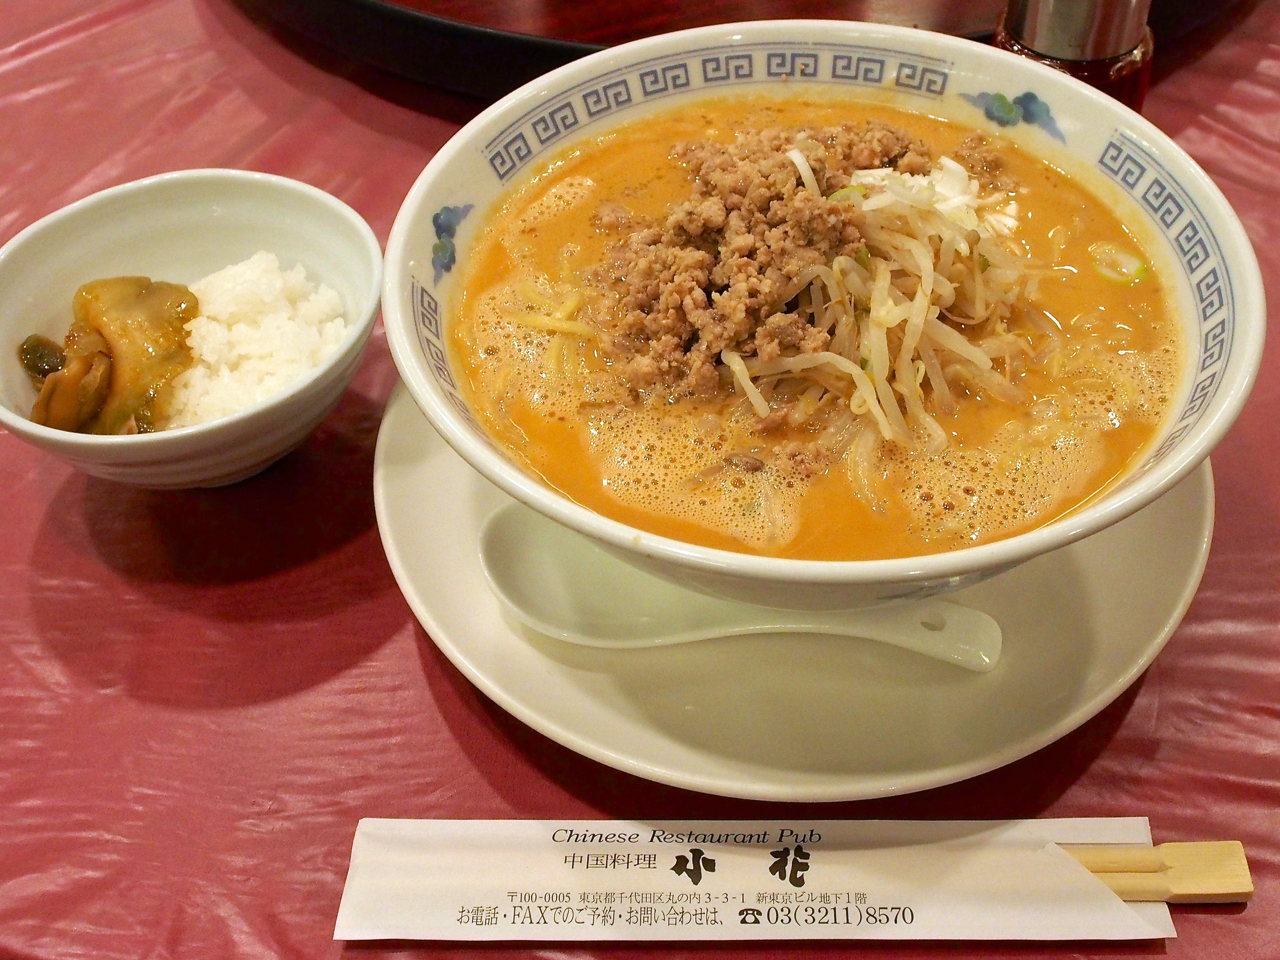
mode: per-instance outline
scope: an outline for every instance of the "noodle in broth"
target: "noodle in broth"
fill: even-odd
[[[1006,141],[983,142],[970,130],[936,119],[866,104],[750,99],[718,101],[623,127],[561,155],[495,212],[469,261],[451,347],[467,377],[474,408],[494,436],[551,485],[597,512],[675,539],[740,551],[814,559],[864,559],[925,554],[1005,537],[1053,520],[1104,490],[1151,446],[1179,388],[1183,362],[1177,322],[1149,258],[1113,212],[1084,186]]]

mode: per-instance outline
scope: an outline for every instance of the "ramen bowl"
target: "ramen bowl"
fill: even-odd
[[[225,485],[255,474],[302,443],[339,400],[356,368],[377,315],[381,284],[381,249],[367,223],[347,205],[315,187],[278,176],[237,170],[203,169],[164,174],[106,189],[57,211],[24,229],[0,249],[0,325],[6,345],[0,365],[0,423],[8,432],[94,476],[147,488],[187,488]],[[151,433],[105,436],[54,429],[28,419],[38,393],[18,361],[18,345],[33,332],[61,343],[70,322],[73,296],[80,285],[103,277],[136,276],[187,284],[250,257],[262,249],[276,255],[283,271],[302,264],[311,283],[331,286],[342,300],[347,333],[322,364],[277,394],[222,419]]]
[[[524,86],[474,118],[432,159],[407,196],[390,235],[385,262],[383,317],[395,362],[415,401],[446,441],[472,466],[506,493],[644,570],[713,595],[782,608],[838,609],[935,594],[976,582],[1103,529],[1151,503],[1201,464],[1235,419],[1251,388],[1261,357],[1265,310],[1259,269],[1241,224],[1217,188],[1187,154],[1138,114],[1070,77],[1005,52],[965,40],[905,28],[849,22],[764,21],[694,29],[634,42],[591,55]],[[1185,340],[1186,372],[1162,432],[1125,476],[1087,504],[1046,525],[999,541],[919,557],[864,561],[819,561],[770,558],[697,546],[651,534],[593,512],[550,488],[491,441],[470,408],[448,341],[472,244],[490,214],[537,166],[580,138],[596,138],[620,124],[714,96],[784,92],[796,96],[842,95],[950,119],[984,132],[1012,138],[1021,147],[1080,177],[1124,217],[1162,268]]]

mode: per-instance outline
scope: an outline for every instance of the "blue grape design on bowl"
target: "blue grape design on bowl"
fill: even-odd
[[[437,239],[432,248],[432,264],[434,271],[434,282],[438,284],[445,273],[449,272],[456,263],[456,249],[454,240],[458,227],[472,209],[472,204],[461,206],[443,206],[432,217],[432,223]]]
[[[1065,136],[1057,124],[1047,103],[1030,90],[1010,99],[1005,94],[985,92],[975,94],[961,94],[962,98],[982,111],[987,118],[1001,126],[1010,127],[1024,122],[1040,127],[1061,142],[1066,142]]]

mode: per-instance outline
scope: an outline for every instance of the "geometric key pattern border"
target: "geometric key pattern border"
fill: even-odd
[[[1198,349],[1190,394],[1171,431],[1148,463],[1160,461],[1201,419],[1220,387],[1222,375],[1230,357],[1236,329],[1236,307],[1229,267],[1207,218],[1176,178],[1139,142],[1122,131],[1113,132],[1096,163],[1100,171],[1132,195],[1144,213],[1166,237],[1186,277],[1196,303],[1199,330]]]
[[[642,104],[690,90],[716,91],[785,80],[825,83],[848,87],[886,88],[925,98],[942,98],[948,86],[951,62],[889,49],[856,45],[801,43],[797,42],[713,47],[640,62],[592,77],[537,105],[492,137],[482,148],[489,170],[503,183],[569,133]]]
[[[428,362],[434,378],[449,402],[466,422],[481,436],[487,438],[487,434],[479,426],[462,396],[449,364],[443,336],[439,302],[424,286],[414,279],[411,285],[412,306],[419,345]]]
[[[482,148],[491,172],[503,183],[569,133],[638,105],[693,89],[711,91],[774,82],[781,78],[858,87],[889,88],[925,98],[943,98],[950,78],[950,62],[883,48],[835,44],[776,43],[714,47],[646,61],[592,77],[529,110],[490,139]],[[1097,161],[1097,168],[1138,200],[1140,208],[1166,236],[1187,279],[1197,305],[1199,327],[1198,352],[1192,389],[1170,432],[1147,465],[1158,462],[1198,423],[1219,389],[1235,336],[1236,310],[1229,266],[1208,220],[1179,181],[1138,141],[1119,129],[1112,134]],[[438,304],[428,291],[414,283],[414,306],[420,343],[446,396],[465,418],[473,420],[452,377],[440,337]]]

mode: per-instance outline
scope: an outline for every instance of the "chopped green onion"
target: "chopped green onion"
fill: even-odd
[[[835,191],[827,199],[836,202],[842,202],[850,200],[856,197],[866,197],[866,190],[861,184],[852,184]]]
[[[1144,278],[1148,271],[1148,264],[1135,254],[1112,242],[1096,242],[1088,249],[1096,269],[1104,276],[1114,281],[1130,285],[1134,284]]]

